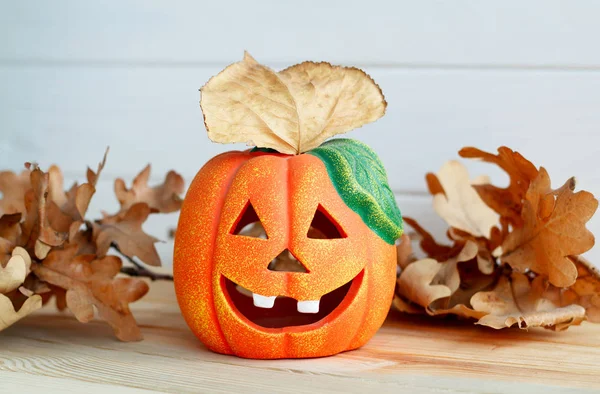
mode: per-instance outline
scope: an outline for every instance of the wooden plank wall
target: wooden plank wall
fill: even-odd
[[[389,105],[386,117],[348,135],[368,143],[379,153],[388,170],[390,181],[404,213],[422,220],[438,234],[443,234],[443,223],[433,215],[422,175],[436,170],[466,144],[493,151],[500,145],[510,146],[549,170],[555,186],[576,174],[580,186],[600,196],[600,52],[598,48],[600,3],[593,1],[509,0],[501,2],[463,1],[275,1],[140,1],[134,0],[85,2],[73,0],[39,1],[0,1],[0,167],[18,169],[24,161],[61,164],[68,179],[83,178],[85,165],[96,165],[107,145],[111,146],[110,159],[99,187],[102,191],[92,207],[95,211],[116,203],[110,196],[114,176],[131,177],[148,162],[152,162],[156,181],[171,167],[183,173],[188,181],[208,158],[231,147],[212,144],[207,140],[198,103],[198,88],[223,67],[240,59],[245,48],[261,61],[277,69],[308,59],[363,67],[382,86]],[[490,173],[494,182],[507,183],[505,175],[483,164],[470,164],[474,174]],[[600,235],[600,219],[595,218],[589,227]],[[589,258],[600,262],[599,250],[588,253]],[[175,215],[149,226],[175,222]],[[169,243],[161,251],[169,264]]]

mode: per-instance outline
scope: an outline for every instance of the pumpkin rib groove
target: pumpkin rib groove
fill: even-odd
[[[360,334],[364,328],[366,324],[367,314],[368,316],[370,308],[364,308],[363,314],[361,320],[361,322],[358,326],[354,334],[348,343],[345,347],[345,349],[350,349],[354,346],[352,346],[358,338]],[[373,262],[372,260],[373,256],[372,252],[373,252],[371,243],[367,242],[366,245],[368,259],[369,259],[366,265],[368,267],[368,271],[364,275],[372,275],[371,271],[373,268]],[[366,291],[367,293],[367,299],[370,300],[372,295],[372,282],[368,276],[366,281],[363,280],[363,286],[365,282],[367,285]]]
[[[197,241],[189,231],[189,225],[184,225],[185,231],[175,240],[174,263],[173,267],[175,279],[174,284],[178,301],[181,304],[186,289],[190,284],[188,280],[189,271],[186,269],[191,263],[192,267],[195,263],[189,259],[195,260],[194,255],[190,255],[192,245]],[[191,193],[196,193],[196,191],[203,183],[199,180],[206,178],[208,172],[199,172],[194,178],[186,195],[186,200],[192,200],[191,204],[184,201],[184,204],[178,225],[179,232],[182,222],[182,217],[191,216],[196,217],[196,215],[202,213],[197,211],[196,205],[198,201],[196,199],[187,197]],[[236,158],[239,152],[232,151],[220,154],[209,161],[205,166],[209,166],[214,170],[226,164],[227,169],[222,172],[222,177],[221,181],[225,181],[229,176],[228,169],[234,167],[236,161],[243,161],[241,157]],[[216,336],[214,343],[208,344],[207,342],[207,347],[212,350],[231,354],[232,352],[219,327],[214,327],[214,333]],[[192,324],[197,327],[198,322],[194,315],[193,309],[189,318],[192,322],[188,321],[188,317],[185,315],[187,324]],[[211,305],[214,299],[213,291],[208,291],[205,298]],[[216,318],[216,309],[210,305],[206,312]],[[218,192],[219,186],[214,182],[206,191],[213,189]],[[194,330],[194,333],[201,339],[200,333]],[[210,242],[211,238],[209,235],[204,241]],[[211,260],[207,258],[206,263]],[[185,212],[195,212],[188,214]],[[188,256],[183,259],[182,256]]]
[[[291,211],[290,203],[291,205],[290,193],[291,175],[289,162],[290,158],[286,158],[283,162],[285,163],[285,170],[286,176],[285,183],[286,195],[287,197],[285,207],[286,211],[285,216],[287,220],[287,226],[288,232],[286,236],[286,243],[290,244],[289,243],[290,235],[290,230],[291,226],[289,225],[292,221],[291,215]],[[285,286],[286,292],[289,291],[290,284],[289,283],[289,273],[284,276],[285,280]],[[284,337],[284,347],[287,351],[286,345],[287,341]],[[292,251],[289,252],[294,255]]]
[[[217,213],[211,224],[212,244],[215,245],[222,213],[222,209],[230,192],[230,188],[235,178],[240,170],[249,160],[240,160],[234,170],[229,173],[227,181],[223,185],[223,189],[227,191],[218,202],[217,208]],[[220,337],[230,353],[234,353],[232,347],[229,341],[225,335],[222,327],[222,323],[219,315],[216,310],[215,303],[215,296],[214,292],[221,289],[217,286],[213,286],[212,295],[210,302],[211,308],[216,318],[217,328]],[[214,252],[210,257],[210,263],[213,268],[215,264],[214,257]],[[246,152],[237,152],[243,154]]]
[[[286,185],[285,183],[287,197],[285,206],[286,210],[287,225],[288,231],[286,243],[290,244],[289,243],[291,225],[290,224],[292,221],[292,210],[290,206],[291,202],[290,193],[291,176],[290,165],[290,157],[283,161],[285,162],[286,180]],[[290,347],[290,338],[289,333],[285,333],[282,338],[281,343],[282,351],[281,355],[289,355]],[[289,275],[285,275],[285,285],[286,291],[289,291]],[[290,253],[294,256],[294,254],[290,249]]]

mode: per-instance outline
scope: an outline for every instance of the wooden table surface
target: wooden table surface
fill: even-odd
[[[392,311],[378,334],[363,348],[328,358],[301,360],[249,360],[215,354],[207,350],[188,330],[177,307],[171,282],[159,282],[151,284],[151,292],[132,307],[146,339],[136,343],[121,343],[113,337],[111,330],[105,323],[96,321],[83,325],[70,316],[47,307],[0,333],[0,392],[119,393],[166,392],[429,392],[443,393],[494,392],[529,393],[600,392],[600,325],[584,324],[561,333],[535,329],[529,331],[509,330],[499,331],[450,320],[433,321],[427,318],[411,317]]]

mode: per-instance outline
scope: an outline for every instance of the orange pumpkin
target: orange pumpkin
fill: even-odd
[[[209,138],[218,143],[247,142],[257,147],[250,151],[225,153],[210,160],[195,177],[183,203],[175,241],[174,278],[177,297],[183,315],[193,332],[213,351],[251,358],[295,358],[324,356],[359,347],[366,343],[381,325],[391,304],[396,278],[396,254],[394,244],[402,231],[401,215],[387,181],[386,171],[376,154],[366,145],[352,139],[326,139],[376,120],[385,113],[386,102],[378,85],[362,70],[321,63],[305,62],[278,72],[260,64],[246,52],[243,60],[227,67],[202,88],[201,105]]]
[[[213,158],[198,173],[190,186],[182,207],[175,243],[174,266],[175,289],[182,313],[191,329],[207,347],[216,352],[250,358],[293,358],[325,356],[360,347],[368,341],[384,321],[392,299],[396,276],[395,247],[370,229],[356,212],[348,207],[332,183],[324,162],[314,154],[286,155],[272,153],[231,151]],[[277,271],[269,269],[269,264],[287,250],[303,267],[305,272]],[[239,234],[240,229],[251,222],[260,222],[266,233],[266,239]],[[311,228],[320,234],[320,239],[310,237]],[[252,297],[256,297],[261,308],[255,306]],[[314,311],[318,300],[318,314]]]

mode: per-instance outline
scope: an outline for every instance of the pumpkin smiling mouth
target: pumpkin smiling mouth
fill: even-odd
[[[316,323],[330,315],[341,313],[352,301],[361,285],[364,271],[361,271],[357,276],[347,283],[322,296],[319,301],[297,301],[296,299],[284,296],[272,297],[267,297],[255,294],[233,282],[224,276],[221,277],[221,286],[225,294],[230,299],[229,303],[236,312],[250,322],[260,327],[274,329],[279,329],[289,327],[307,326]]]

